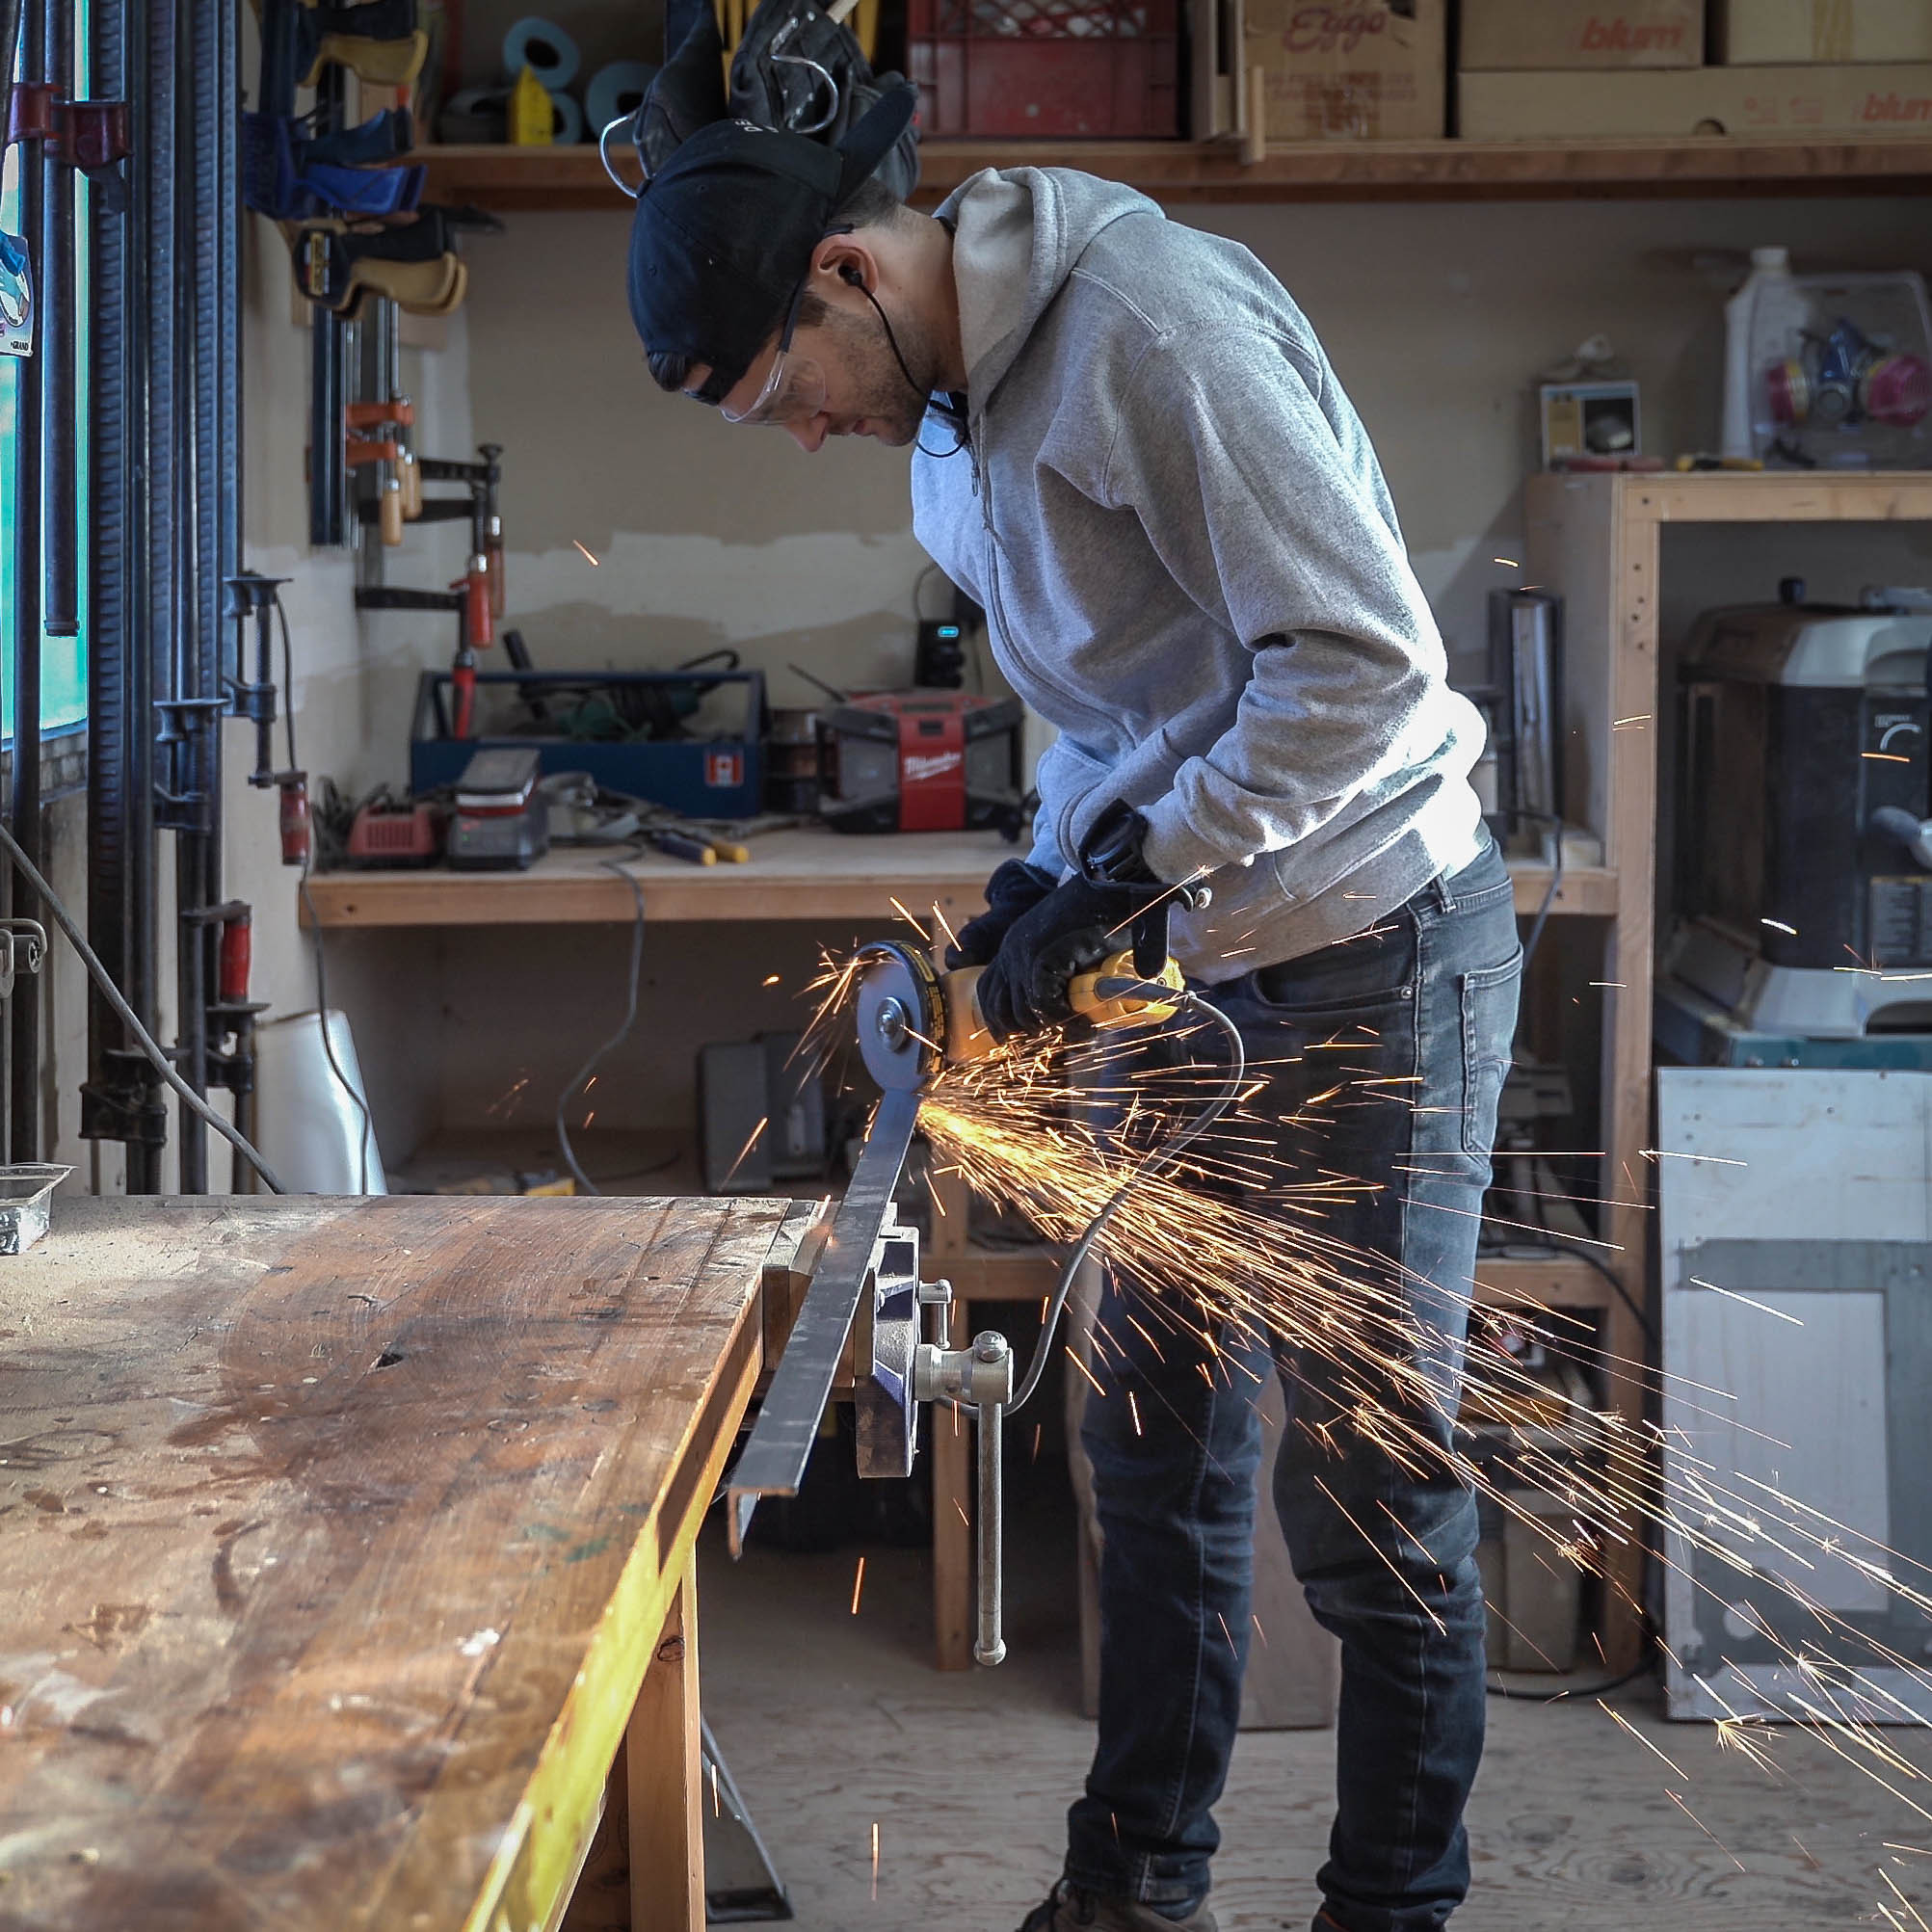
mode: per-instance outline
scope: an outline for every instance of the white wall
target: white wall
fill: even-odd
[[[480,431],[505,442],[511,604],[541,662],[659,664],[722,642],[777,670],[775,701],[808,701],[781,669],[792,658],[837,680],[876,676],[904,662],[914,582],[925,560],[911,539],[903,458],[864,444],[805,457],[780,435],[728,429],[711,411],[655,391],[630,328],[622,290],[626,217],[622,213],[513,216],[508,237],[477,247],[468,319],[472,410]],[[1537,462],[1533,381],[1593,331],[1606,331],[1641,379],[1647,447],[1669,455],[1716,440],[1725,251],[1786,241],[1800,267],[1932,267],[1932,220],[1915,199],[1851,199],[1175,207],[1176,218],[1235,237],[1256,251],[1306,308],[1378,443],[1420,577],[1454,647],[1480,642],[1484,591],[1510,576],[1489,559],[1519,554],[1522,476]],[[595,570],[569,544],[574,537],[601,560]]]

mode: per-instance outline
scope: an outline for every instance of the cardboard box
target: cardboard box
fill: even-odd
[[[1932,129],[1932,64],[1889,66],[1723,67],[1667,71],[1469,73],[1459,76],[1460,131],[1466,139],[1548,139],[1715,134],[1799,139],[1827,136],[1927,135]]]
[[[1827,64],[1900,62],[1932,62],[1932,0],[1713,0],[1713,59],[1728,65]]]
[[[1247,0],[1246,58],[1265,74],[1268,139],[1279,141],[1416,139],[1440,138],[1446,132],[1447,68],[1446,0]]]
[[[1464,71],[1699,66],[1703,64],[1705,37],[1704,0],[1462,0],[1458,66]]]

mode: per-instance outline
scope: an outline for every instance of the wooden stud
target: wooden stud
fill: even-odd
[[[625,1732],[630,1863],[630,1932],[703,1932],[705,1914],[701,1808],[701,1770],[696,1602],[696,1552],[688,1560]]]

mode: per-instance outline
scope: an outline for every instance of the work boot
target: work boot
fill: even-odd
[[[1076,1887],[1063,1877],[1043,1903],[1034,1909],[1020,1925],[1019,1932],[1218,1932],[1217,1920],[1204,1903],[1196,1906],[1185,1918],[1175,1920],[1151,1906],[1126,1899],[1105,1897]]]

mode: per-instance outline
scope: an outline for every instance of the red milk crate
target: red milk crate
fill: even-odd
[[[1174,138],[1179,135],[1178,0],[909,0],[909,68],[920,92],[922,132],[933,137],[1113,138]]]

